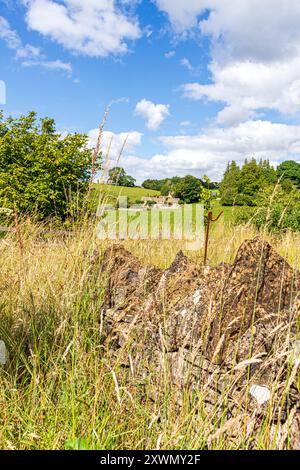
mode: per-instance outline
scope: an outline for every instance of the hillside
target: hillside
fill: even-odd
[[[145,189],[141,187],[127,187],[117,186],[106,184],[94,184],[93,187],[92,199],[97,203],[101,197],[107,204],[114,204],[119,196],[127,196],[128,198],[129,204],[140,203],[143,197],[152,196],[159,196],[160,192],[158,191]]]

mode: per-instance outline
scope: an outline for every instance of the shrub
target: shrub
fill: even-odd
[[[287,192],[279,187],[276,189],[268,188],[260,192],[257,199],[257,207],[247,208],[244,207],[237,211],[234,220],[236,224],[241,224],[249,222],[259,229],[265,226],[270,231],[288,230],[300,231],[300,191],[294,187],[291,191]]]
[[[38,121],[35,113],[31,112],[26,116],[5,119],[0,112],[0,206],[8,208],[15,208],[22,213],[35,213],[40,220],[53,216],[63,220],[78,213],[82,206],[83,196],[87,188],[91,173],[91,150],[87,149],[87,136],[80,134],[69,135],[64,136],[56,132],[54,120],[47,118]]]

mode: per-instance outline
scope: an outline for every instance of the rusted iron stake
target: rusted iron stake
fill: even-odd
[[[211,211],[208,213],[208,218],[206,231],[205,238],[205,242],[204,261],[204,265],[208,264],[207,263],[208,247],[209,238],[210,224],[215,222],[219,220],[223,213],[223,210],[214,220],[213,215]]]

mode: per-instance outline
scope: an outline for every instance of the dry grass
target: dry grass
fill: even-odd
[[[249,436],[235,444],[229,444],[223,436],[226,430],[216,427],[213,412],[209,419],[201,413],[201,390],[199,394],[200,399],[195,406],[189,396],[184,396],[181,411],[177,408],[177,395],[167,387],[158,395],[155,403],[145,397],[142,403],[135,389],[122,382],[122,377],[113,370],[106,358],[102,356],[99,320],[103,291],[96,268],[91,269],[91,260],[83,254],[96,248],[102,251],[106,244],[97,240],[94,227],[87,224],[69,237],[40,237],[36,225],[20,222],[18,235],[9,234],[0,241],[0,338],[6,342],[10,356],[9,363],[4,367],[0,366],[0,449],[59,449],[63,448],[142,449],[166,448],[171,449],[192,449],[203,448],[209,445],[216,448],[240,447],[246,449],[251,440]],[[232,261],[239,246],[243,240],[254,236],[256,232],[250,227],[232,228],[221,224],[212,231],[209,253],[210,263],[214,265],[222,261]],[[182,246],[182,242],[155,241],[128,241],[124,244],[145,262],[164,267],[168,266]],[[293,266],[300,267],[300,236],[288,233],[281,237],[267,237],[281,254],[286,257]],[[273,446],[267,423],[259,442],[260,448],[269,448]],[[203,252],[189,252],[191,257],[202,262]]]

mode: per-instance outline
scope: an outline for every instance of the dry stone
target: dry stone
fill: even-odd
[[[270,390],[273,408],[277,408],[276,419],[283,425],[289,414],[289,408],[294,410],[293,429],[299,429],[300,400],[297,387],[299,334],[298,329],[300,317],[300,275],[266,242],[257,237],[242,244],[232,265],[222,264],[214,268],[195,265],[180,251],[170,267],[164,271],[152,266],[146,267],[121,245],[112,246],[105,253],[102,260],[102,273],[108,284],[101,314],[105,335],[104,346],[109,355],[119,364],[133,368],[138,377],[151,376],[158,387],[167,370],[171,381],[178,387],[205,390],[207,406],[214,406],[225,394],[231,405],[231,415],[244,406],[255,414],[258,407],[263,414],[268,405],[266,390]],[[293,435],[292,442],[298,443],[299,439]],[[249,394],[249,389],[256,392]]]

